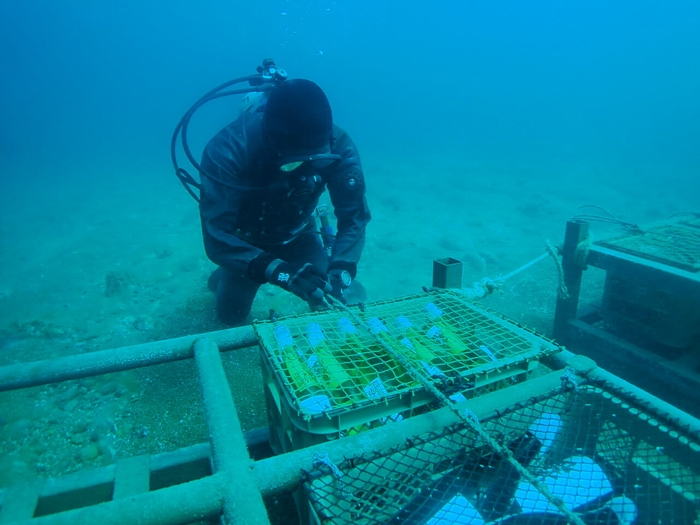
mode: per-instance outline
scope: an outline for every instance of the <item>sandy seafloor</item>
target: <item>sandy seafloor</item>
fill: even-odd
[[[206,280],[213,267],[203,252],[196,205],[164,165],[162,173],[135,174],[95,173],[99,185],[76,187],[63,184],[58,173],[53,186],[21,190],[14,186],[3,191],[0,233],[0,365],[93,351],[221,329],[214,315],[214,297],[206,290]],[[578,205],[602,205],[622,219],[640,224],[665,218],[676,212],[698,211],[696,192],[682,190],[684,177],[666,168],[628,166],[623,164],[470,162],[461,158],[387,158],[367,153],[363,158],[368,185],[368,198],[373,214],[358,277],[368,290],[369,300],[380,300],[415,293],[431,283],[432,259],[451,256],[465,262],[465,285],[485,277],[499,277],[544,253],[545,240],[561,242],[566,220],[580,211]],[[145,453],[158,453],[205,441],[207,436],[193,362],[179,363],[0,394],[0,488],[37,476],[52,476],[112,463],[120,458]],[[548,335],[551,329],[557,281],[554,264],[548,259],[507,281],[501,292],[484,300],[483,304]],[[266,425],[258,351],[251,349],[222,355],[245,431]],[[251,314],[265,318],[271,308],[281,314],[305,311],[305,305],[280,289],[262,287]],[[594,301],[600,293],[601,275],[593,269],[587,273],[582,300]],[[106,294],[108,282],[120,284]]]

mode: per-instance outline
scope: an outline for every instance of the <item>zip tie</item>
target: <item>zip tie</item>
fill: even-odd
[[[574,369],[570,367],[567,367],[565,373],[561,376],[562,388],[565,390],[572,389],[575,391],[580,391],[581,387],[582,380],[576,375]]]
[[[341,478],[343,474],[334,462],[332,462],[327,452],[314,454],[312,457],[313,464],[315,468],[321,468],[321,466],[325,466],[329,468],[332,474],[336,479],[341,496],[345,497],[350,495],[344,489],[345,485]]]
[[[467,408],[464,408],[460,413],[461,416],[466,420],[470,420],[476,424],[480,425],[480,421],[477,415]]]

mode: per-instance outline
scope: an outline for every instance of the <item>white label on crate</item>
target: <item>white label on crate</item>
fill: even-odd
[[[376,378],[369,383],[364,389],[364,392],[367,397],[372,400],[379,399],[388,395],[388,393],[380,378]]]
[[[456,403],[466,402],[467,400],[465,396],[461,393],[457,393],[450,396],[449,397],[450,399]]]
[[[442,333],[440,329],[437,325],[433,325],[426,333],[426,336],[431,339],[438,339],[442,337]]]
[[[420,362],[427,373],[431,376],[440,376],[444,375],[440,369],[427,363],[424,361],[420,361]]]
[[[307,360],[307,365],[313,372],[316,376],[320,376],[322,372],[321,367],[321,363],[320,363],[316,354],[312,354]]]
[[[416,353],[416,351],[411,341],[407,338],[404,338],[400,340],[400,344],[414,353]]]
[[[319,414],[323,412],[331,409],[331,403],[328,397],[324,395],[315,395],[300,401],[300,406],[305,413],[312,414]]]

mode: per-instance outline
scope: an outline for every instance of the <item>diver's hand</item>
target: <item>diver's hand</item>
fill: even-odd
[[[312,305],[323,305],[325,294],[332,292],[332,288],[324,274],[311,264],[307,263],[302,265],[290,263],[279,259],[276,259],[270,263],[265,272],[265,276],[270,283],[278,286],[294,294]]]

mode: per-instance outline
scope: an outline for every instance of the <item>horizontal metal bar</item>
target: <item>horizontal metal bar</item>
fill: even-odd
[[[54,478],[49,478],[44,481],[39,495],[40,499],[60,497],[67,493],[85,490],[96,485],[107,484],[116,482],[116,464],[111,464],[105,466],[88,470],[84,470]],[[161,453],[150,456],[150,476],[157,475],[163,472],[187,465],[204,461],[210,462],[211,456],[211,444],[207,442],[186,447],[170,452]],[[269,439],[269,428],[260,428],[246,432],[244,436],[248,449],[259,448],[267,443]],[[8,488],[0,489],[0,506],[4,505]]]
[[[214,518],[220,514],[223,504],[223,496],[226,479],[223,475],[214,475],[205,478],[156,491],[73,510],[25,520],[8,522],[12,525],[70,525],[79,524],[122,525],[127,524],[152,525],[183,525],[197,521]]]
[[[226,351],[258,345],[257,339],[251,326],[236,328],[119,348],[32,362],[21,363],[0,367],[0,391],[6,391],[122,371],[192,358],[193,354],[193,344],[195,340],[205,337],[215,343],[221,351]]]
[[[265,496],[297,488],[303,480],[303,472],[312,469],[315,454],[327,454],[332,463],[339,463],[348,458],[365,455],[405,444],[407,439],[435,431],[439,431],[448,426],[462,421],[450,408],[445,407],[435,411],[420,415],[341,439],[313,446],[255,462],[254,471],[259,489]],[[472,399],[455,407],[459,410],[467,408],[480,419],[495,415],[499,411],[538,396],[544,395],[560,387],[565,371],[558,371]]]
[[[670,360],[627,341],[598,327],[579,320],[571,320],[569,324],[572,347],[596,360],[605,369],[624,378],[642,382],[646,390],[669,401],[682,410],[695,416],[699,416],[700,393],[697,387],[700,375]]]
[[[664,264],[599,246],[593,245],[588,253],[587,264],[591,266],[622,275],[627,279],[638,284],[662,289],[669,293],[687,298],[694,298],[700,301],[700,274],[682,270]]]
[[[588,377],[592,380],[604,381],[623,391],[627,392],[644,403],[646,410],[666,419],[674,421],[696,435],[700,435],[700,420],[673,405],[672,405],[602,368],[597,368],[590,373]]]

